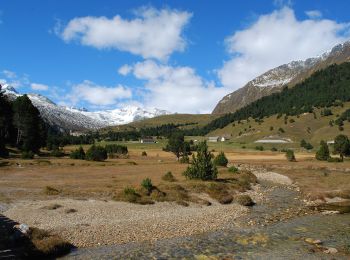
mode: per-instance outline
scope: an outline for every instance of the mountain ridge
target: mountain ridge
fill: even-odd
[[[48,98],[40,94],[30,93],[26,95],[29,97],[33,104],[39,111],[43,119],[50,125],[66,131],[80,131],[95,130],[109,126],[125,124],[140,120],[147,118],[150,118],[161,115],[170,114],[168,111],[155,108],[148,110],[134,106],[129,106],[119,109],[89,112],[84,108],[77,108],[62,106],[56,104]],[[1,89],[9,99],[13,100],[17,97],[22,95],[17,92],[16,89],[9,85],[4,84]]]
[[[350,61],[350,41],[345,42],[337,45],[330,50],[314,58],[309,58],[305,60],[293,61],[289,63],[281,65],[275,68],[271,69],[250,81],[241,88],[223,97],[215,107],[212,113],[215,114],[222,114],[231,113],[265,96],[267,96],[280,91],[286,86],[291,87],[302,81],[308,77],[314,72],[335,63],[338,64],[345,62]]]

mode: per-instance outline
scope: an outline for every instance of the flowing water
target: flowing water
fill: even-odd
[[[238,221],[239,226],[233,225],[223,230],[185,237],[160,240],[153,243],[130,243],[122,245],[78,249],[63,258],[68,259],[183,259],[300,259],[350,259],[350,214],[324,215],[310,211],[304,207],[301,199],[296,191],[287,187],[275,186],[271,189],[271,185],[267,183],[261,184],[270,190],[267,201],[253,207],[248,215]],[[306,238],[322,240],[322,245],[318,246],[305,242]],[[324,253],[327,247],[336,248],[339,252],[333,255]]]

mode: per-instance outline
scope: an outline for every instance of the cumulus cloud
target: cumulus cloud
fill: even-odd
[[[31,83],[31,85],[30,85],[33,91],[34,90],[43,91],[47,91],[49,87],[48,85],[37,83]]]
[[[100,49],[111,48],[132,53],[133,54],[142,56],[144,58],[153,58],[161,60],[166,60],[173,51],[183,51],[186,45],[186,42],[182,34],[184,28],[191,18],[192,14],[184,11],[165,9],[159,10],[152,8],[140,8],[135,14],[136,18],[129,20],[121,17],[117,15],[110,19],[106,17],[94,17],[90,16],[71,19],[60,35],[64,41],[69,42],[74,40],[79,42],[83,45],[90,46]]]
[[[87,102],[93,105],[100,106],[104,106],[116,104],[117,101],[120,100],[130,98],[133,96],[131,90],[124,87],[120,85],[113,87],[102,86],[98,85],[93,82],[85,80],[78,84],[72,86],[72,92],[66,97],[72,102],[70,103],[76,104],[82,100]]]
[[[189,67],[175,67],[166,65],[162,65],[150,60],[136,63],[132,68],[133,75],[138,79],[147,81],[145,82],[143,95],[145,107],[155,107],[168,110],[172,112],[187,113],[210,113],[217,102],[223,95],[227,93],[227,89],[221,87],[217,87],[211,82],[207,82],[197,75],[194,69]]]
[[[305,13],[309,18],[314,19],[321,18],[322,16],[322,12],[318,10],[309,10],[311,11],[306,11]]]
[[[126,64],[124,65],[123,66],[119,68],[118,73],[124,76],[128,75],[131,71],[132,69],[132,67]]]
[[[223,85],[233,91],[241,87],[250,80],[270,69],[293,60],[301,60],[318,55],[331,48],[335,45],[348,39],[350,25],[325,19],[315,19],[298,20],[295,15],[293,10],[287,6],[270,14],[260,16],[257,21],[244,30],[238,31],[226,39],[227,49],[232,58],[224,63],[223,67],[218,71],[218,75]]]

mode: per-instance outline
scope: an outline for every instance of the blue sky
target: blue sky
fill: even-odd
[[[322,0],[285,1],[281,0],[223,1],[111,1],[30,0],[26,1],[12,0],[0,0],[0,82],[14,85],[19,92],[24,93],[31,92],[43,94],[59,104],[71,106],[83,106],[91,110],[111,109],[128,105],[137,105],[145,107],[156,107],[174,112],[191,113],[209,113],[223,96],[241,87],[248,81],[269,69],[292,60],[296,60],[318,55],[335,45],[349,39],[350,31],[349,2],[345,0],[332,1]]]

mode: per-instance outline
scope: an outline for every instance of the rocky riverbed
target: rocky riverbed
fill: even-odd
[[[302,201],[297,190],[288,186],[284,186],[263,182],[262,184],[269,192],[269,196],[257,206],[253,207],[248,215],[228,225],[226,229],[212,232],[208,232],[198,235],[159,240],[151,243],[130,243],[114,246],[96,247],[76,250],[63,259],[155,259],[303,259],[350,259],[350,215],[346,214],[326,215],[309,210]]]

